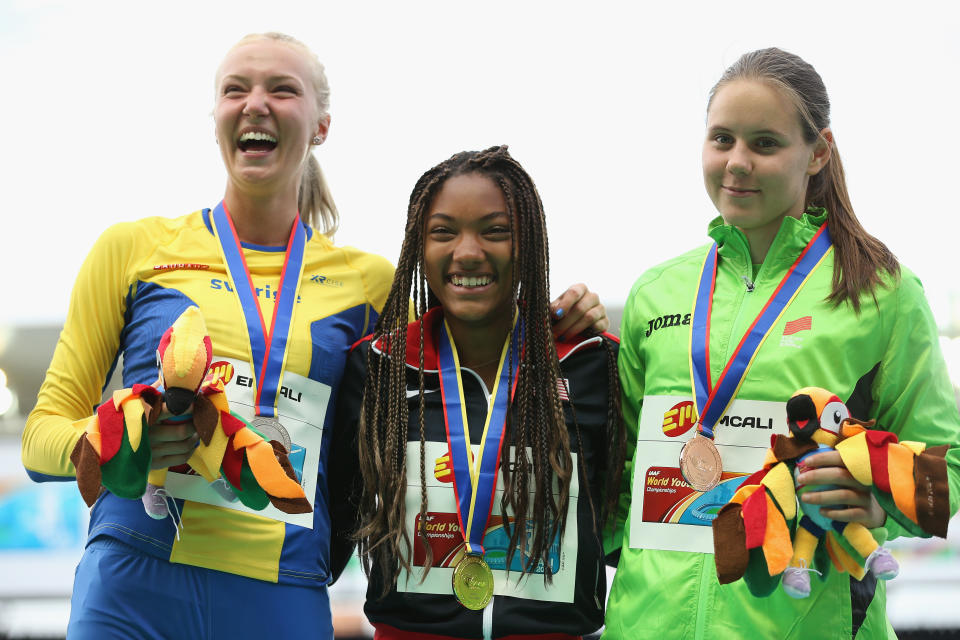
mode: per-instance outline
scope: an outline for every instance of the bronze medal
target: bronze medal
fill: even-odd
[[[481,610],[486,607],[493,595],[493,574],[486,562],[479,555],[469,554],[460,559],[455,568],[452,579],[453,592],[459,603],[467,609],[476,610]]]
[[[255,416],[251,423],[251,427],[262,435],[266,441],[270,442],[274,440],[280,443],[288,454],[291,452],[292,444],[292,440],[287,430],[283,427],[278,418],[267,416]]]
[[[694,437],[685,443],[680,454],[679,466],[684,480],[694,489],[701,492],[706,492],[712,489],[719,483],[722,472],[722,463],[720,455],[713,441],[697,432]]]

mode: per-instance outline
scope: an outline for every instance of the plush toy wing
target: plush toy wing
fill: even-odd
[[[887,514],[913,535],[923,537],[937,536],[946,538],[949,516],[949,489],[945,456],[948,446],[928,447],[923,443],[905,441],[900,443],[894,433],[865,429],[854,421],[848,421],[843,428],[844,439],[835,446],[847,468],[860,483],[871,487],[874,495]]]
[[[280,510],[289,513],[307,513],[313,510],[297,479],[283,446],[275,441],[268,442],[244,420],[235,414],[221,414],[221,428],[227,439],[220,467],[222,474],[234,490],[241,501],[250,508],[260,510],[270,503]]]
[[[146,437],[147,429],[158,422],[162,402],[166,399],[168,408],[184,411],[193,403],[193,421],[201,442],[187,463],[209,483],[225,476],[243,504],[258,511],[271,503],[286,513],[305,513],[312,510],[283,449],[266,441],[241,418],[230,411],[225,392],[222,367],[209,372],[212,349],[198,307],[189,307],[163,336],[158,351],[161,378],[167,386],[164,394],[152,386],[139,385],[116,392],[85,425],[85,431],[70,455],[77,472],[78,486],[86,503],[91,507],[99,494],[101,485],[120,497],[135,499],[144,495],[148,479],[161,485],[166,470],[150,471],[152,456]]]
[[[796,496],[791,466],[784,462],[778,461],[774,455],[775,447],[768,451],[765,468],[748,477],[741,485],[728,504],[721,509],[713,523],[715,559],[719,582],[724,585],[743,577],[754,596],[767,596],[774,590],[793,553],[791,538],[797,515]]]
[[[136,385],[132,388],[115,391],[113,398],[99,406],[96,414],[87,421],[85,430],[71,454],[71,459],[76,469],[78,486],[86,503],[91,507],[99,495],[101,484],[120,497],[129,498],[140,498],[144,493],[152,457],[149,445],[145,440],[148,424],[159,415],[161,401],[160,394],[155,388],[145,385]]]

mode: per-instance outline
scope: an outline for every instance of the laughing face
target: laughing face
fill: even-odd
[[[482,327],[511,323],[513,318],[513,239],[510,216],[503,192],[491,178],[477,172],[452,177],[446,180],[432,202],[425,219],[424,265],[427,284],[443,306],[445,317],[455,332],[457,327]]]
[[[286,189],[297,189],[311,141],[315,136],[325,137],[329,123],[329,116],[320,114],[308,63],[299,51],[282,43],[268,40],[259,40],[237,46],[227,54],[217,74],[217,97],[214,112],[217,139],[230,180],[228,187],[254,195],[262,195]]]

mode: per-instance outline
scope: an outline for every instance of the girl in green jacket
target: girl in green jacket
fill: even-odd
[[[898,262],[886,246],[864,230],[854,214],[829,119],[829,100],[818,72],[800,58],[777,48],[747,53],[726,71],[709,96],[703,155],[704,183],[720,215],[709,226],[714,245],[696,249],[645,272],[634,285],[624,311],[619,365],[628,438],[628,482],[621,498],[621,555],[608,606],[605,638],[795,638],[804,640],[895,637],[886,617],[884,585],[869,574],[861,582],[833,570],[823,581],[814,578],[810,597],[796,601],[780,590],[762,600],[751,596],[742,581],[719,586],[712,556],[711,520],[746,474],[760,468],[772,433],[786,433],[785,402],[795,390],[808,385],[826,387],[844,400],[855,418],[877,420],[877,428],[932,445],[957,443],[960,419],[939,346],[937,330],[918,279]],[[864,523],[881,542],[904,533],[863,486],[857,483],[834,451],[809,458],[811,469],[798,478],[805,485],[835,485],[835,489],[804,494],[803,499],[836,521]],[[791,270],[797,271],[801,255],[810,263],[787,282],[786,305],[779,314],[763,314]],[[959,458],[953,449],[947,455],[952,514],[957,508]]]

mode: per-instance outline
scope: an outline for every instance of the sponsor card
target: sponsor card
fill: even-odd
[[[719,484],[707,493],[696,491],[683,480],[679,468],[681,446],[695,434],[696,412],[692,398],[669,396],[646,396],[644,400],[639,425],[633,477],[629,538],[630,547],[713,553],[712,521],[721,507],[728,502],[747,475],[760,468],[773,433],[788,433],[783,403],[743,400],[735,400],[715,428],[715,443],[721,456],[724,470]]]
[[[315,497],[321,445],[324,433],[322,426],[332,390],[329,386],[293,373],[285,372],[277,402],[280,422],[289,435],[292,443],[289,459],[310,503]],[[221,478],[211,484],[191,470],[189,474],[169,471],[165,487],[175,497],[259,515],[308,528],[313,528],[313,512],[302,514],[287,514],[270,505],[260,511],[248,509],[236,498],[225,479]],[[249,363],[233,359],[219,358],[215,355],[213,360],[228,362],[234,367],[234,374],[225,387],[231,410],[250,422],[254,416],[254,383]]]
[[[503,515],[499,506],[503,494],[499,483],[493,502],[493,508],[484,536],[484,559],[493,571],[495,595],[559,602],[573,602],[576,576],[578,532],[577,528],[578,474],[572,474],[567,521],[562,546],[555,541],[549,550],[553,581],[549,588],[544,585],[542,562],[521,579],[520,572],[528,549],[517,549],[507,571],[509,536],[503,525],[514,522],[509,514]],[[452,593],[451,581],[454,568],[464,554],[464,542],[458,519],[453,485],[441,459],[449,452],[447,443],[425,442],[426,466],[435,470],[427,475],[428,511],[426,515],[426,534],[433,556],[429,572],[421,583],[422,572],[419,568],[427,565],[426,551],[421,543],[414,542],[413,571],[409,574],[401,570],[397,586],[398,592],[427,593],[448,595]],[[407,444],[407,477],[406,522],[408,538],[415,542],[414,528],[420,521],[421,484],[419,474],[419,441]],[[572,453],[574,469],[578,463],[576,453]],[[479,451],[479,446],[472,446],[475,457]]]

